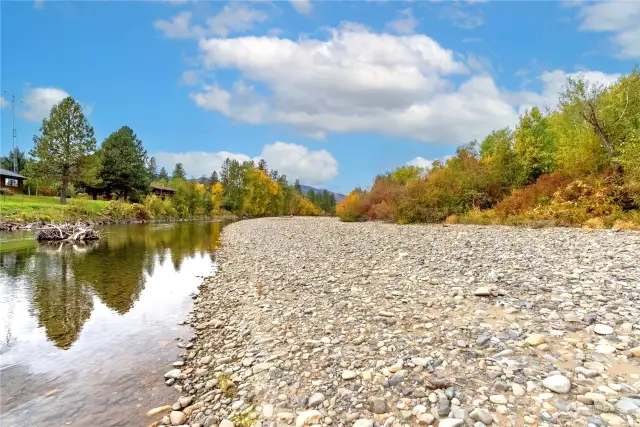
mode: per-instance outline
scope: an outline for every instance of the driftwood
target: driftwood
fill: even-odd
[[[48,225],[36,231],[35,236],[38,241],[75,241],[98,240],[100,236],[99,232],[88,226],[80,224],[62,224],[60,225]]]

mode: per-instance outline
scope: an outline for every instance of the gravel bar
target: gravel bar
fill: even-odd
[[[358,427],[443,426],[640,426],[640,233],[609,230],[600,231],[558,228],[535,229],[454,225],[405,226],[377,223],[342,223],[333,218],[269,218],[237,222],[224,228],[221,247],[216,254],[219,273],[204,280],[187,323],[195,330],[191,341],[178,343],[185,351],[164,379],[184,395],[166,413],[159,424],[198,427],[354,426]]]

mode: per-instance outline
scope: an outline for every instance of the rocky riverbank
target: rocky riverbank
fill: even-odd
[[[282,218],[244,221],[228,225],[223,232],[223,245],[216,256],[221,271],[205,281],[188,322],[196,333],[191,341],[179,344],[185,353],[164,378],[184,394],[159,424],[232,427],[296,425],[384,427],[411,425],[456,426],[623,426],[640,424],[640,233],[551,228],[538,230],[500,227],[454,226],[402,226],[373,223],[347,224],[326,218]]]

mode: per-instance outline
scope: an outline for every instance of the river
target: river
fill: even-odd
[[[0,423],[3,427],[26,426],[145,426],[152,422],[145,414],[151,408],[173,403],[180,394],[164,384],[163,373],[169,370],[181,351],[176,344],[193,334],[189,328],[178,324],[190,312],[193,294],[204,276],[211,274],[215,267],[214,258],[223,222],[183,222],[170,224],[119,225],[103,227],[101,241],[87,245],[38,244],[29,232],[0,233],[0,328],[2,335],[0,345]]]

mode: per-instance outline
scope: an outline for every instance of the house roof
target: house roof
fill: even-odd
[[[0,168],[0,175],[9,177],[16,178],[26,179],[26,177],[8,170]]]
[[[170,191],[175,192],[176,190],[172,188],[168,187],[161,186],[155,185],[151,185],[151,188],[154,189],[165,191]]]

